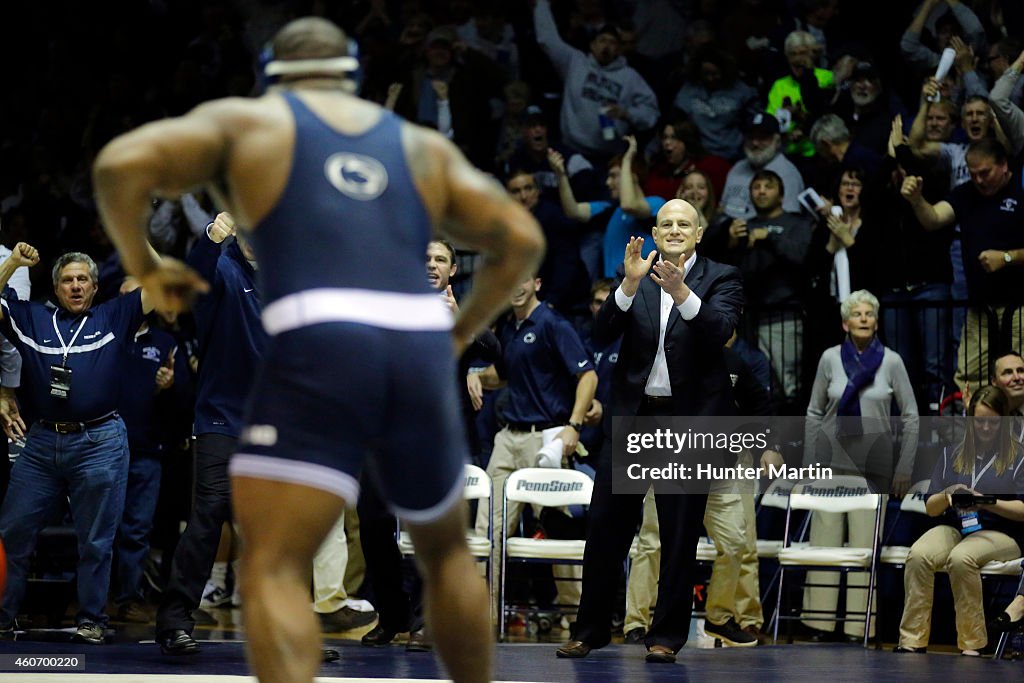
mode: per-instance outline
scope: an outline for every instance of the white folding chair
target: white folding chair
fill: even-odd
[[[525,468],[513,472],[505,481],[502,528],[507,529],[507,517],[508,503],[512,501],[543,507],[558,507],[590,504],[593,488],[593,480],[583,472],[567,469]],[[585,540],[566,540],[511,537],[504,533],[501,548],[501,584],[499,594],[499,637],[503,640],[506,629],[506,606],[507,568],[509,563],[582,564],[585,544]]]
[[[803,482],[794,487],[789,497],[785,529],[784,547],[777,553],[780,566],[779,581],[774,620],[773,641],[777,641],[780,620],[800,620],[804,615],[783,615],[781,602],[784,589],[785,571],[794,569],[848,573],[869,572],[868,596],[864,615],[855,617],[833,615],[835,621],[864,621],[864,647],[868,645],[876,575],[881,518],[881,495],[872,492],[870,484],[864,478],[851,476],[837,476],[832,479]],[[802,546],[793,545],[790,534],[792,510],[801,510],[843,513],[859,510],[875,510],[875,518],[871,548],[816,546],[809,544]]]
[[[765,508],[770,508],[784,511],[788,510],[789,502],[789,496],[797,482],[777,477],[761,494],[756,513],[760,516]],[[759,537],[757,541],[758,559],[777,563],[779,551],[784,547],[785,543],[783,539],[764,539]],[[763,606],[769,604],[769,597],[779,578],[781,569],[777,565],[768,584],[761,592],[761,600]],[[803,547],[807,545],[805,540],[810,520],[810,515],[806,515],[796,535],[799,540],[791,543],[792,547]],[[765,622],[770,630],[773,626],[775,617],[774,613]]]
[[[930,480],[923,480],[914,484],[906,493],[900,504],[900,514],[892,525],[894,529],[904,514],[927,514],[925,506],[930,485]],[[880,565],[897,568],[905,567],[910,550],[910,546],[894,545],[896,546],[883,544],[880,549],[879,558]]]
[[[491,587],[493,580],[493,568],[491,564],[491,550],[493,543],[493,530],[490,524],[493,512],[493,487],[491,479],[484,469],[467,463],[464,467],[464,499],[468,501],[477,500],[482,506],[485,500],[488,507],[488,528],[486,536],[475,535],[475,529],[471,527],[467,530],[466,539],[469,550],[478,563],[485,563],[485,575],[488,585],[488,595],[491,595]],[[399,549],[403,556],[414,556],[414,548],[408,532],[399,530],[398,539]]]

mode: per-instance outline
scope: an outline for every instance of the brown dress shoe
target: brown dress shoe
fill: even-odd
[[[590,652],[592,648],[582,641],[571,641],[556,650],[556,656],[560,658],[582,658],[587,656]]]
[[[741,630],[756,638],[758,645],[768,645],[772,643],[772,636],[762,631],[759,627],[752,625],[748,625]]]
[[[653,645],[648,648],[645,660],[649,663],[654,663],[671,664],[676,662],[676,654],[668,647],[660,645]]]
[[[428,652],[433,649],[433,645],[423,629],[411,632],[406,647],[406,651],[413,652]]]

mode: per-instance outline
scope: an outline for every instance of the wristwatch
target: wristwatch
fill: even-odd
[[[571,422],[568,422],[568,426],[573,428],[573,429],[579,433],[581,432],[583,427],[582,423],[569,421]]]
[[[1003,259],[1006,264],[1010,264],[1014,261],[1009,251],[1004,251],[1003,254]]]

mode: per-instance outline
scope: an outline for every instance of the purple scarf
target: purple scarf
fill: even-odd
[[[843,368],[848,380],[845,390],[839,402],[837,415],[841,418],[861,417],[861,409],[859,401],[861,391],[873,381],[884,357],[884,347],[876,336],[863,352],[858,352],[856,346],[849,337],[843,342],[840,350]],[[838,436],[851,436],[863,434],[863,426],[860,420],[839,419]]]

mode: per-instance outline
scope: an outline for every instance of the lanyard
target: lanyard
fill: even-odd
[[[53,327],[60,343],[63,355],[62,366],[66,366],[69,352],[84,327],[84,316],[80,316],[76,321],[82,321],[78,329],[71,338],[70,342],[66,345],[57,324],[56,320],[57,316],[57,310],[55,310],[53,314]]]
[[[992,456],[992,457],[979,474],[976,471],[977,458],[972,466],[972,482],[971,487],[973,490],[977,483],[991,467],[998,455],[998,454]]]

